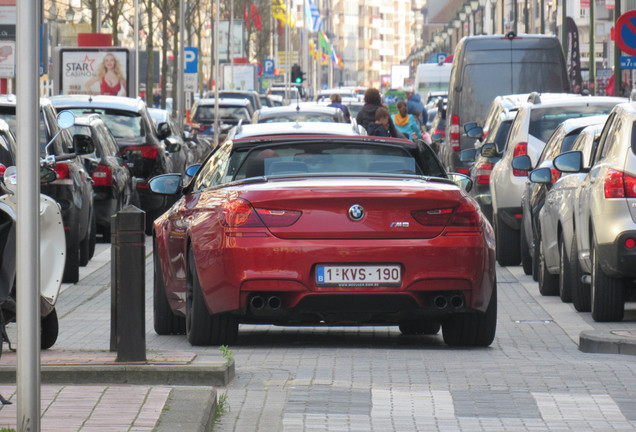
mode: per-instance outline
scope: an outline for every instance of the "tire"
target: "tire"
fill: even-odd
[[[164,282],[158,255],[158,251],[156,243],[154,241],[153,258],[154,269],[153,280],[153,318],[155,331],[158,335],[185,334],[185,318],[174,313],[171,308],[168,301]]]
[[[524,226],[523,221],[521,225],[520,240],[520,248],[521,262],[525,275],[531,275],[533,266],[533,260],[531,255],[529,251],[529,246],[527,240]]]
[[[76,241],[71,244],[67,245],[66,254],[65,266],[63,276],[63,283],[74,283],[78,282],[79,278],[79,243]]]
[[[186,283],[186,337],[192,346],[225,345],[230,344],[235,342],[238,331],[238,322],[235,317],[227,314],[219,314],[211,315],[208,310],[204,300],[196,269],[195,260],[191,248],[188,253],[188,269]]]
[[[578,258],[578,245],[575,236],[572,241],[570,265],[570,269],[572,284],[571,294],[573,305],[578,312],[590,312],[591,308],[591,286],[582,282],[582,277],[583,275]]]
[[[559,279],[558,275],[554,275],[550,274],[547,268],[545,261],[542,245],[542,240],[539,240],[538,250],[539,260],[539,272],[538,277],[539,289],[540,293],[544,296],[550,296],[559,294]]]
[[[441,327],[440,323],[438,322],[426,320],[412,320],[399,323],[399,328],[400,332],[404,335],[437,335]]]
[[[592,252],[592,267],[591,310],[592,318],[597,322],[623,321],[625,303],[624,294],[625,281],[620,278],[615,278],[605,274],[600,264],[598,253],[598,246],[594,245]]]
[[[502,266],[511,266],[518,265],[521,261],[520,251],[519,232],[509,227],[498,214],[495,218],[496,248],[496,252],[497,262]]]
[[[52,347],[55,343],[58,337],[59,331],[59,323],[57,314],[54,308],[47,316],[41,318],[41,349],[45,350]]]
[[[87,265],[90,260],[90,224],[89,226],[86,235],[84,239],[80,241],[79,246],[79,265],[83,267]]]
[[[537,246],[539,242],[536,237],[537,236],[533,236],[532,260],[532,277],[534,281],[538,282],[539,278],[538,276],[539,274],[539,250],[538,246]]]
[[[572,301],[572,297],[571,295],[573,282],[571,278],[570,265],[571,267],[570,259],[567,254],[562,236],[560,236],[559,243],[560,260],[559,273],[559,295],[563,303],[568,303]]]
[[[443,338],[445,343],[450,346],[488,347],[493,341],[495,336],[497,319],[497,286],[495,280],[491,297],[489,304],[485,313],[466,313],[451,315],[443,322],[442,327]]]

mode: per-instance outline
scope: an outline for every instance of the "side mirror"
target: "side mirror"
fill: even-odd
[[[550,169],[546,167],[542,168],[539,168],[530,172],[529,176],[529,180],[534,183],[545,184],[552,184],[552,177]]]
[[[431,136],[432,141],[435,142],[441,143],[443,140],[443,134],[441,133],[436,133]]]
[[[177,194],[180,188],[181,178],[180,174],[163,174],[165,175],[160,175],[153,178],[149,181],[149,187],[152,192],[156,194],[163,195],[173,195]]]
[[[475,126],[467,131],[467,136],[471,137],[472,138],[482,139],[483,137],[483,128],[478,126]]]
[[[456,173],[449,173],[447,177],[461,188],[468,192],[472,189],[473,183],[472,179],[464,174]]]
[[[475,122],[469,122],[464,124],[464,131],[467,132],[471,130],[472,129],[477,127],[477,123]]]
[[[480,154],[482,157],[489,158],[495,158],[500,156],[500,155],[494,143],[489,143],[482,145],[480,149]]]
[[[474,149],[467,149],[460,152],[460,161],[463,162],[474,162],[476,157],[477,151],[477,149],[472,148]]]
[[[60,129],[67,129],[71,127],[75,124],[75,116],[72,111],[65,110],[58,113],[57,118],[57,124]]]
[[[78,155],[83,155],[90,154],[95,152],[95,146],[91,136],[81,134],[77,134],[73,136],[73,142],[74,152]]]
[[[2,188],[6,193],[11,195],[15,195],[17,188],[17,170],[15,166],[7,167],[3,175]]]
[[[512,166],[514,170],[528,171],[532,170],[532,163],[529,156],[527,155],[522,155],[514,158],[513,158],[512,162]]]
[[[167,138],[166,141],[166,150],[171,153],[175,153],[180,151],[181,149],[181,144],[175,140],[171,138]]]
[[[167,122],[162,122],[157,126],[158,134],[159,139],[163,140],[170,136],[171,131],[169,126]]]
[[[193,177],[196,173],[201,165],[199,164],[189,166],[186,170],[186,175],[190,177]]]
[[[553,164],[555,168],[559,171],[568,173],[572,173],[579,172],[583,171],[583,154],[579,151],[570,151],[562,154],[558,156],[553,160]]]

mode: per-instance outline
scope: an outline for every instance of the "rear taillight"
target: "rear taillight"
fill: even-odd
[[[552,184],[555,184],[559,179],[562,173],[555,168],[553,166],[551,169],[550,167],[551,174]]]
[[[438,133],[442,135],[442,138],[445,138],[445,130],[435,129],[433,132],[433,134],[438,134]]]
[[[121,154],[129,159],[133,159],[137,156],[146,159],[156,159],[158,154],[158,148],[155,146],[131,146],[123,149]]]
[[[209,129],[207,128],[209,127],[204,124],[199,124],[197,127],[198,131],[201,132],[205,131],[207,129]]]
[[[102,165],[98,165],[92,175],[92,178],[95,186],[112,186],[113,182],[112,169],[108,166]]]
[[[459,116],[454,115],[451,116],[450,133],[450,139],[451,147],[453,152],[459,152],[461,148],[460,143],[459,120]]]
[[[442,227],[446,225],[453,211],[453,208],[445,208],[443,209],[419,210],[411,212],[412,217],[419,223],[425,226],[442,226]]]
[[[250,203],[243,199],[238,198],[229,202],[224,205],[224,222],[225,226],[234,228],[241,227],[285,227],[290,226],[296,222],[301,215],[301,211],[266,209],[254,209]]]
[[[475,167],[476,183],[479,185],[488,185],[490,180],[490,175],[493,168],[495,164],[488,162],[480,162]]]
[[[3,176],[6,170],[6,166],[2,164],[0,164],[0,176]]]
[[[55,166],[55,170],[57,175],[57,179],[65,179],[70,176],[69,175],[69,171],[68,166],[64,163],[57,163]]]
[[[449,223],[449,226],[468,227],[481,227],[481,217],[478,208],[473,201],[465,198],[460,201],[460,202]]]
[[[457,168],[456,170],[458,173],[468,175],[469,173],[469,169],[467,168]]]
[[[608,169],[605,179],[604,186],[604,194],[605,198],[636,198],[636,177],[622,173],[623,172],[612,169]]]
[[[521,142],[516,145],[514,149],[513,158],[519,156],[523,155],[527,155],[527,143],[525,142]],[[522,177],[527,176],[527,172],[526,171],[513,169],[513,176]]]

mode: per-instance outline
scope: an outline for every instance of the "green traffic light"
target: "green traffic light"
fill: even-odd
[[[299,78],[296,78],[295,82],[298,84],[302,83],[302,78],[298,77]]]

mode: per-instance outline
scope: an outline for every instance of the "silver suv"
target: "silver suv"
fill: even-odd
[[[559,124],[569,118],[606,114],[617,104],[626,100],[622,98],[606,97],[594,97],[560,93],[539,94],[535,92],[529,95],[527,102],[520,106],[510,130],[502,158],[494,167],[491,174],[490,187],[492,199],[494,228],[496,232],[497,260],[501,266],[517,265],[521,262],[520,247],[520,229],[522,214],[521,199],[527,176],[527,171],[513,169],[511,162],[513,158],[522,155],[528,155],[532,165],[535,165],[548,139]]]
[[[633,294],[632,282],[636,274],[636,106],[633,93],[631,102],[617,105],[611,113],[603,129],[589,169],[584,168],[584,155],[580,152],[567,153],[555,159],[555,166],[563,172],[587,172],[579,191],[579,203],[575,213],[576,236],[579,262],[584,273],[591,274],[591,281],[590,302],[592,316],[595,321],[619,321],[623,319],[625,302],[629,294]]]

